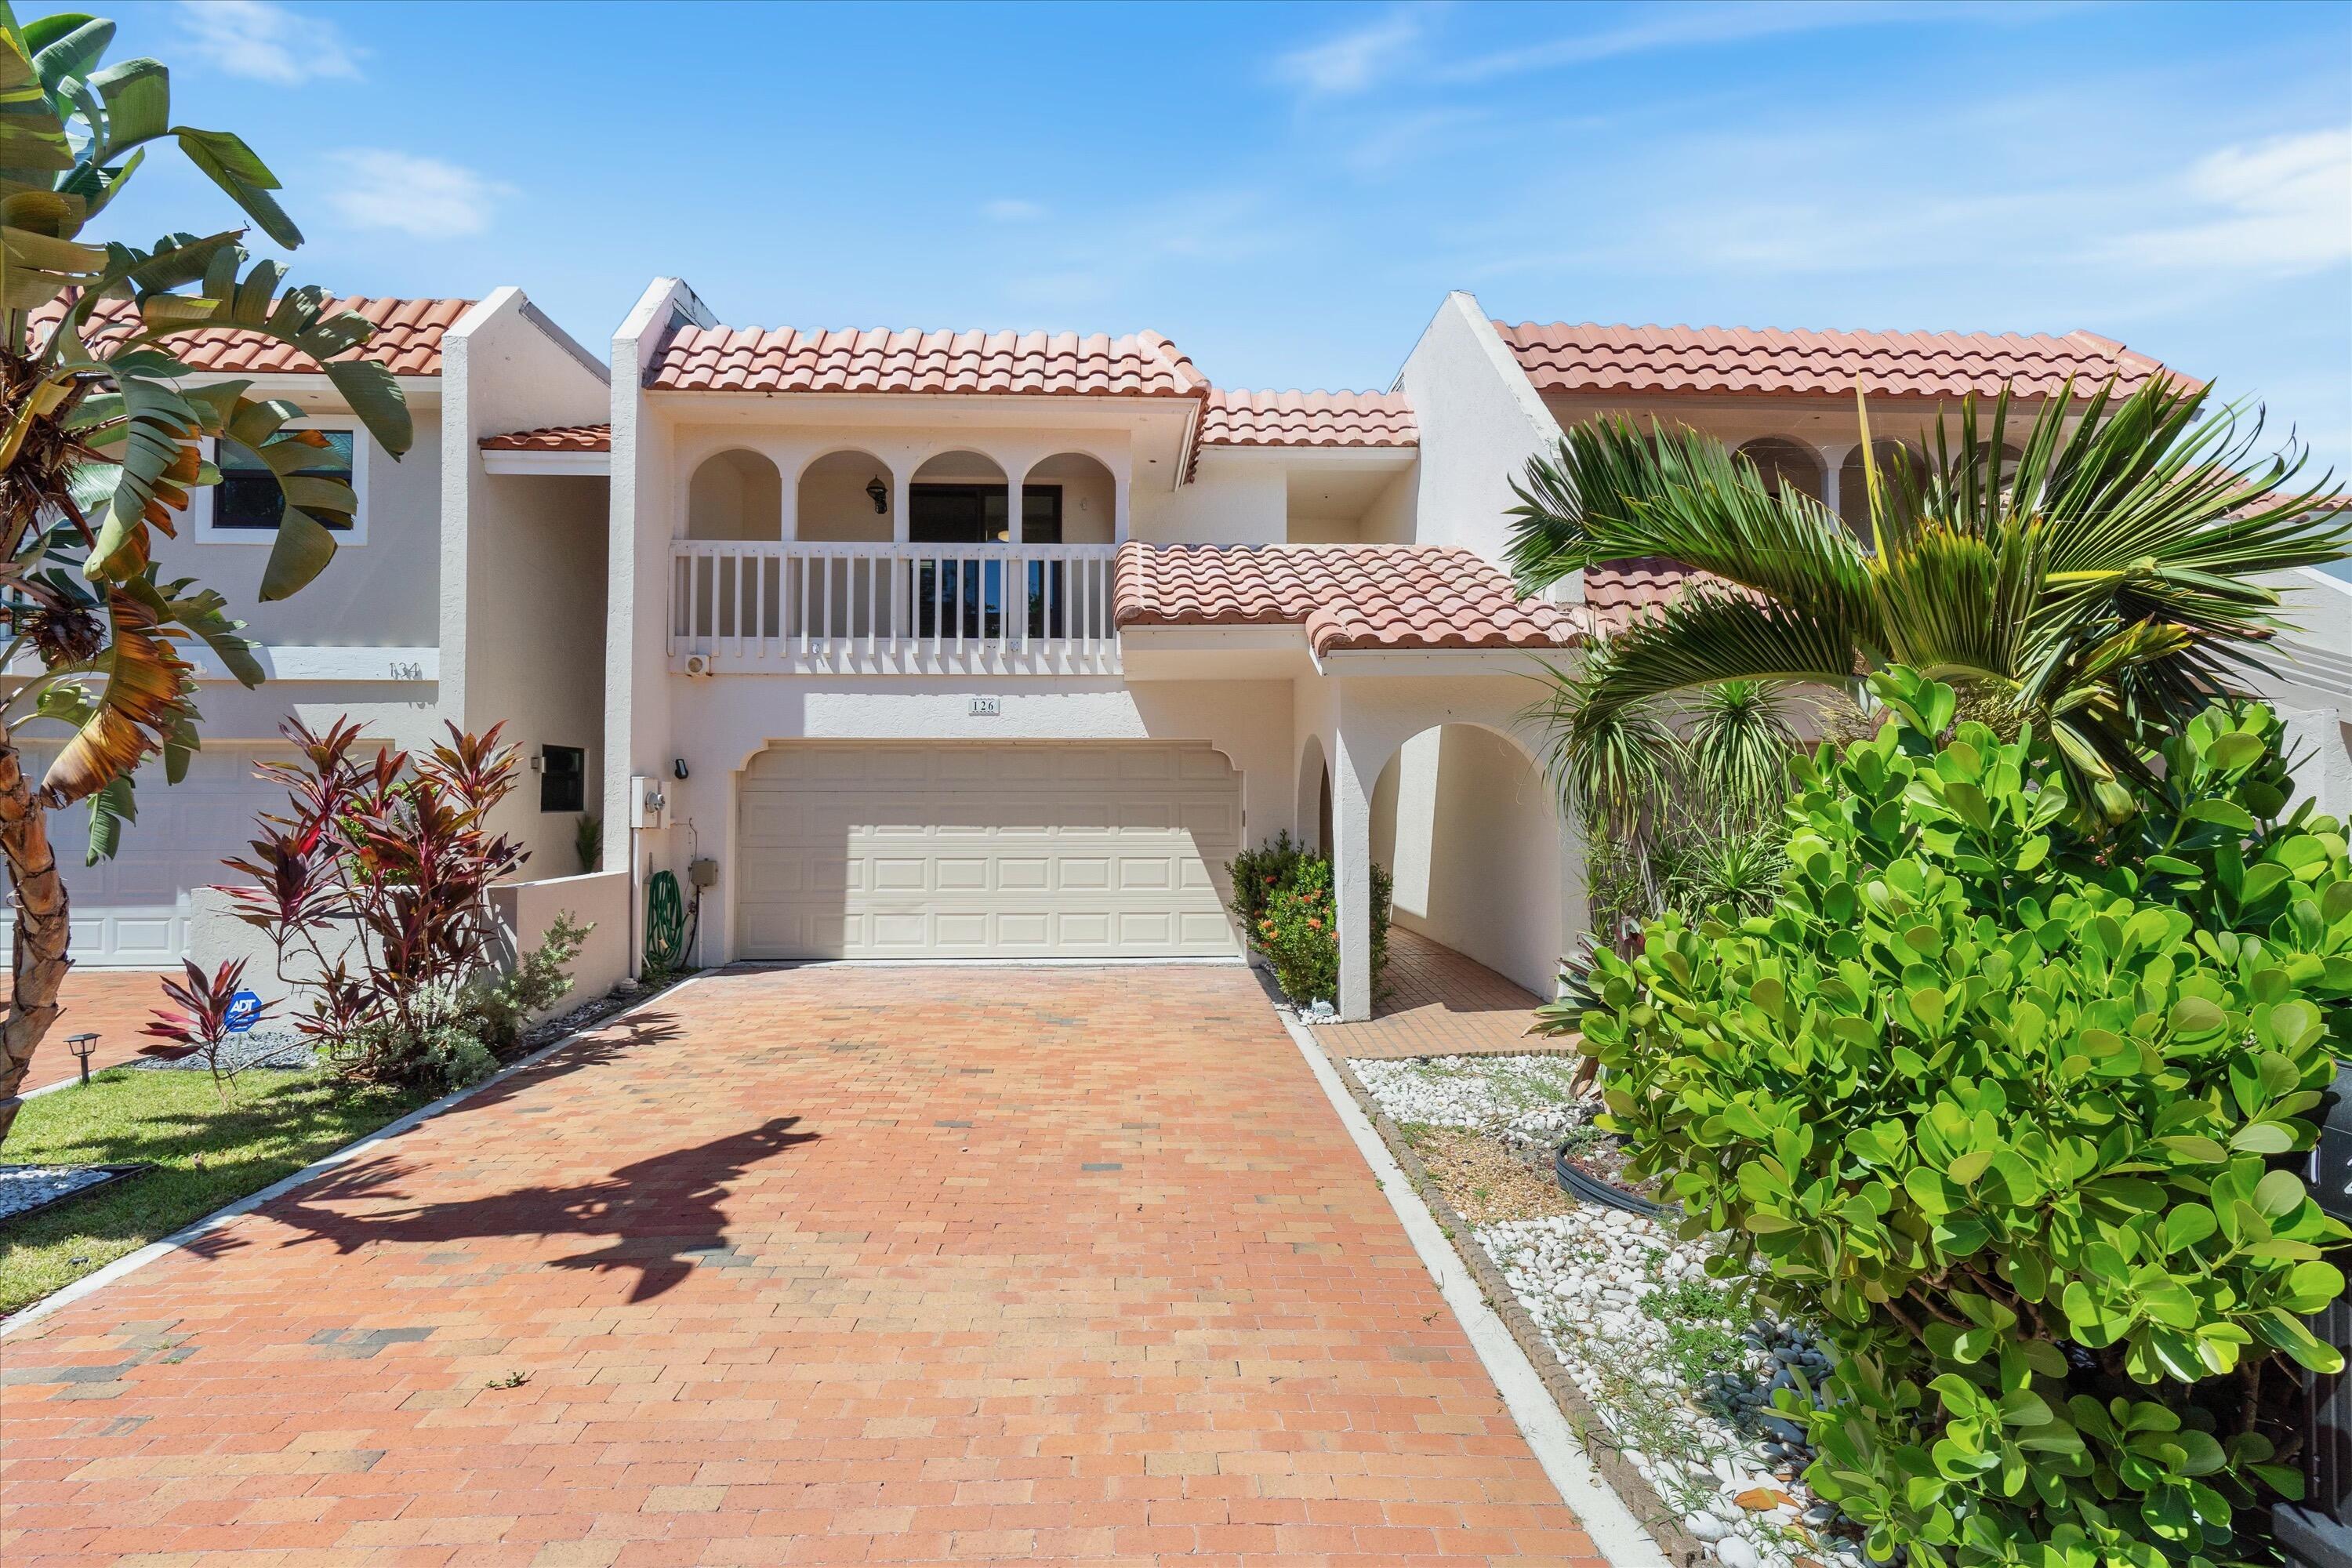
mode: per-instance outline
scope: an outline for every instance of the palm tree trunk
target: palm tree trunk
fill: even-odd
[[[22,1104],[16,1092],[28,1070],[33,1052],[58,1016],[58,995],[69,965],[68,895],[49,843],[45,808],[35,795],[16,748],[0,741],[0,851],[8,865],[16,918],[13,957],[13,988],[5,1016],[0,1016],[0,1141],[4,1142]]]

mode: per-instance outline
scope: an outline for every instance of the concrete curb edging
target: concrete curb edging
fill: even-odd
[[[1486,1300],[1486,1306],[1513,1341],[1575,1438],[1580,1458],[1604,1480],[1626,1522],[1647,1534],[1645,1557],[1623,1557],[1594,1535],[1613,1563],[1662,1563],[1689,1568],[1711,1563],[1705,1548],[1681,1527],[1680,1516],[1605,1436],[1607,1430],[1583,1392],[1575,1385],[1499,1268],[1475,1239],[1474,1227],[1450,1205],[1396,1126],[1343,1059],[1328,1055],[1312,1042],[1311,1034],[1285,1016],[1282,1020],[1314,1065],[1344,1088],[1409,1184],[1410,1194],[1424,1206]],[[1583,1500],[1570,1495],[1570,1504],[1584,1512]]]
[[[696,973],[551,1042],[505,1066],[485,1079],[421,1106],[257,1191],[210,1213],[21,1309],[0,1321],[0,1340],[10,1338],[35,1322],[189,1245],[354,1158],[378,1143],[398,1136],[467,1100],[539,1065],[542,1060],[587,1036],[622,1022],[715,972]]]
[[[1374,1173],[1418,1254],[1458,1319],[1538,1462],[1612,1568],[1685,1568],[1696,1559],[1673,1548],[1688,1543],[1674,1516],[1622,1456],[1588,1447],[1582,1434],[1600,1426],[1491,1262],[1469,1237],[1467,1226],[1429,1183],[1425,1171],[1342,1061],[1330,1058],[1315,1043],[1311,1032],[1277,1008],[1278,1018]],[[1468,1268],[1467,1278],[1444,1266],[1450,1259]],[[1662,1550],[1669,1530],[1675,1541]]]

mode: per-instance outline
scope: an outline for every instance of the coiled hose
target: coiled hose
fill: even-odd
[[[656,871],[647,884],[647,904],[645,931],[644,964],[648,968],[674,972],[681,966],[687,949],[684,906],[678,883],[670,870]]]

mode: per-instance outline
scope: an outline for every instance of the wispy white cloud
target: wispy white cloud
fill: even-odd
[[[1336,97],[1361,92],[1380,83],[1416,53],[1424,35],[1420,14],[1400,8],[1381,19],[1277,57],[1272,68],[1273,79],[1317,97]]]
[[[385,149],[347,149],[330,155],[339,177],[323,199],[345,224],[357,228],[391,231],[427,240],[471,237],[487,230],[499,202],[515,194],[512,188],[465,167],[431,158]]]
[[[1938,14],[1933,7],[1860,3],[1826,3],[1822,0],[1793,0],[1791,4],[1678,5],[1647,10],[1633,22],[1487,54],[1449,64],[1433,74],[1442,81],[1462,84],[1607,60],[1638,54],[1724,45],[1783,35],[1926,18]]]
[[[984,203],[981,212],[991,221],[1002,223],[1019,223],[1034,221],[1045,216],[1046,209],[1042,204],[1031,200],[1013,198],[1001,198]]]
[[[289,86],[321,79],[357,79],[362,51],[347,40],[336,24],[267,0],[182,0],[177,15],[185,45],[191,53],[230,75]]]
[[[2294,277],[2352,262],[2352,129],[2336,127],[2225,146],[2200,157],[2188,168],[2180,183],[2180,205],[2193,209],[2174,221],[2140,228],[2101,248],[2106,258],[2122,264],[2161,268],[2201,268]]]

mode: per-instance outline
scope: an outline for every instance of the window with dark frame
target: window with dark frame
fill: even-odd
[[[216,530],[274,531],[279,526],[283,505],[279,485],[260,458],[240,444],[224,440],[218,444],[215,460],[222,475],[220,483],[211,489],[212,527]],[[316,432],[326,438],[326,447],[313,449],[315,457],[299,471],[299,475],[354,483],[354,431],[328,429]],[[350,531],[350,522],[322,521],[334,532]]]
[[[584,748],[550,745],[541,748],[541,811],[545,812],[577,812],[584,809]]]
[[[1031,637],[1062,637],[1066,616],[1064,605],[1064,566],[1061,562],[991,563],[921,563],[915,578],[917,636],[992,637],[1003,634],[1008,597],[1013,601],[1016,626],[1025,611]],[[908,490],[909,541],[916,543],[977,544],[1008,543],[1009,487],[1003,484],[913,484]],[[1035,485],[1023,489],[1023,544],[1059,544],[1063,539],[1063,489],[1058,485]]]

